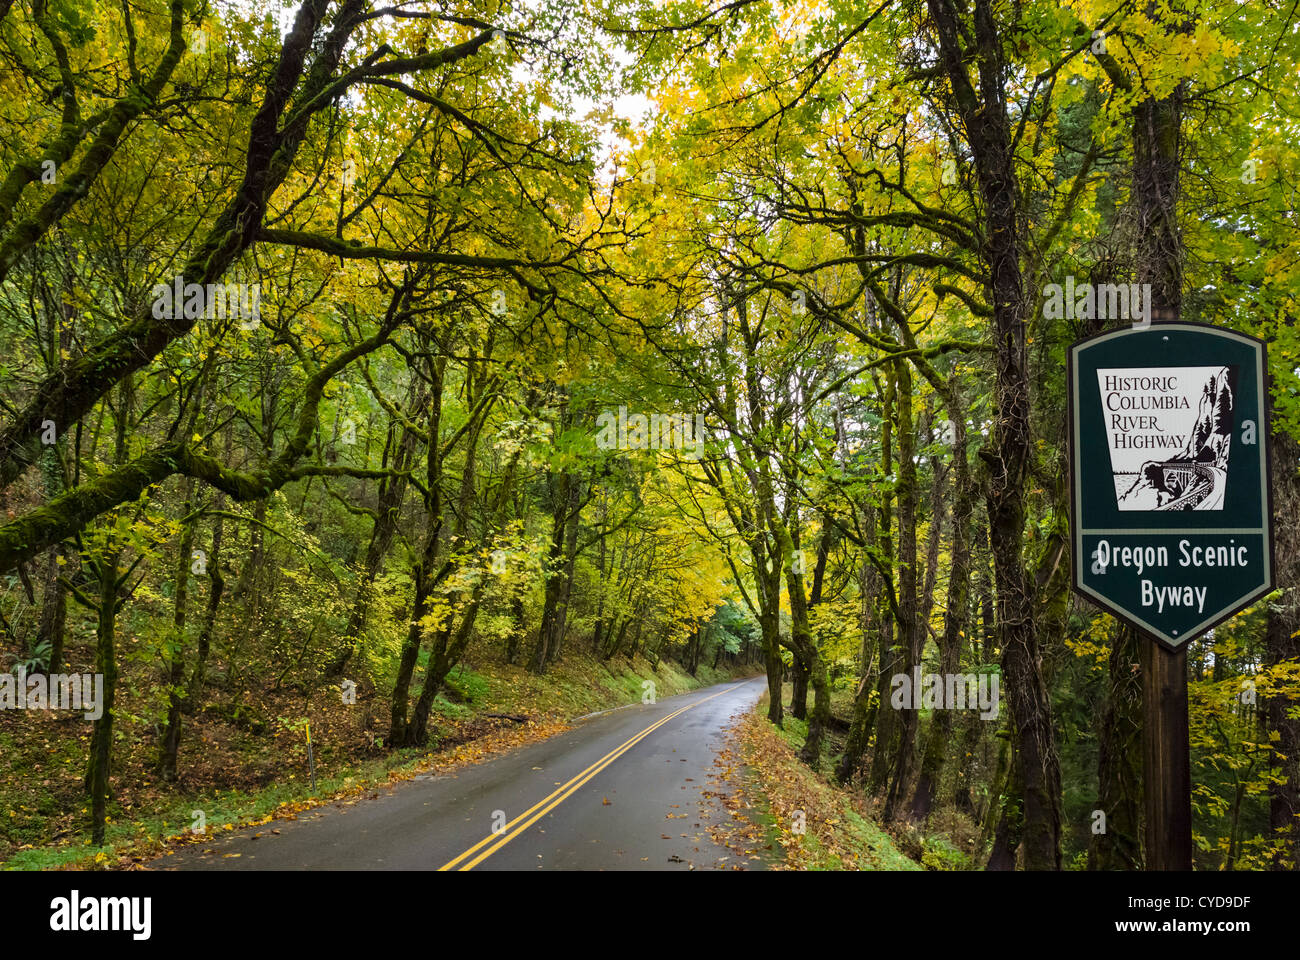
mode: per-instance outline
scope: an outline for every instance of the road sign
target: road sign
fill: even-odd
[[[1219,623],[1271,590],[1273,581],[1265,343],[1255,338],[1212,326],[1179,322],[1107,332],[1075,343],[1069,348],[1072,542],[1075,590],[1172,650]]]

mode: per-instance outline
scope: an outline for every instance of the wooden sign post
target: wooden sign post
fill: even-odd
[[[1144,718],[1143,728],[1146,870],[1192,870],[1191,791],[1186,647],[1171,652],[1148,635],[1141,642]]]
[[[1069,349],[1072,546],[1074,590],[1140,631],[1144,700],[1144,783],[1146,818],[1146,866],[1153,870],[1191,870],[1192,863],[1186,644],[1272,590],[1273,574],[1265,344],[1256,338],[1208,325],[1176,322],[1121,329],[1078,341]]]

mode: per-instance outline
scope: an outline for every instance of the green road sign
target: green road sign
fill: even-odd
[[[1168,323],[1104,333],[1075,343],[1069,350],[1072,538],[1074,588],[1095,603],[1174,649],[1231,616],[1273,588],[1265,344],[1253,337],[1202,324]]]

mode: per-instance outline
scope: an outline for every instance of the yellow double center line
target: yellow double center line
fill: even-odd
[[[441,867],[440,871],[455,869],[466,871],[480,863],[522,833],[535,822],[555,808],[596,775],[657,729],[692,708],[730,691],[728,689],[698,700],[669,714],[640,732],[558,787],[549,795],[505,825],[500,832],[492,833]],[[474,856],[476,852],[490,844],[486,849]],[[462,864],[470,856],[474,858]]]

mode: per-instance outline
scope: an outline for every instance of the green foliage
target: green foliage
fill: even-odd
[[[1278,437],[1300,438],[1300,250],[1293,202],[1300,173],[1300,38],[1274,7],[1202,3],[1175,24],[1159,6],[1028,3],[990,10],[1005,86],[1018,291],[994,295],[987,168],[940,61],[934,11],[913,5],[598,2],[442,3],[430,17],[377,9],[354,24],[318,23],[296,73],[277,19],[240,4],[186,12],[176,62],[165,0],[118,5],[55,0],[9,6],[0,20],[0,183],[0,643],[14,666],[94,668],[102,570],[116,569],[114,740],[162,752],[166,728],[180,735],[179,772],[213,748],[188,726],[222,722],[253,742],[293,723],[256,705],[270,697],[337,698],[348,681],[379,720],[358,733],[358,751],[420,739],[400,726],[429,706],[433,741],[492,702],[558,714],[638,700],[650,679],[661,696],[775,660],[825,677],[836,708],[832,754],[851,715],[882,717],[878,688],[900,651],[936,671],[951,621],[959,670],[999,675],[1007,581],[993,572],[988,504],[1003,430],[1023,414],[1029,449],[1010,496],[1040,636],[1031,672],[1050,700],[1066,863],[1078,863],[1101,786],[1102,722],[1115,694],[1117,625],[1068,592],[1065,349],[1089,325],[1041,311],[1040,288],[1069,276],[1130,281],[1148,261],[1134,107],[1181,89],[1176,227],[1182,315],[1267,338]],[[1288,615],[1292,583],[1192,646],[1191,719],[1199,867],[1262,867],[1282,841],[1269,835],[1268,802],[1283,781],[1278,727],[1295,711],[1261,715],[1258,702],[1300,702],[1300,666],[1268,646],[1267,625]],[[1026,809],[997,771],[998,734],[977,728],[947,744],[938,792],[968,789],[978,824]],[[156,290],[178,280],[258,289],[260,314],[161,315]],[[604,443],[600,426],[621,415],[707,421],[703,436]],[[935,870],[979,866],[961,844],[926,834],[920,856]],[[964,458],[974,483],[961,552],[953,543],[954,479]],[[146,791],[161,768],[140,751],[116,789]],[[2,717],[0,743],[44,742],[28,718]],[[1007,408],[1008,342],[1024,368],[1025,402]],[[61,766],[83,765],[82,731],[57,742]],[[649,117],[618,116],[623,94],[653,98]],[[53,803],[68,817],[81,810],[72,774]],[[940,717],[924,711],[908,741],[919,753]],[[1010,335],[996,336],[995,305],[1021,305]],[[951,6],[963,44],[981,42],[960,4]],[[959,558],[970,563],[965,609],[952,589]],[[63,618],[58,644],[33,645],[44,624]],[[803,747],[808,724],[788,719],[781,736]],[[2,840],[27,843],[38,831],[27,818]],[[1100,54],[1088,42],[1101,21],[1113,43]]]

